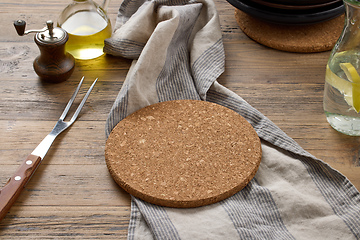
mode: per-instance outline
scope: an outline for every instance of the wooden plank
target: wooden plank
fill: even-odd
[[[130,214],[129,207],[120,205],[116,206],[105,206],[100,205],[96,206],[43,206],[14,206],[9,214],[10,218],[6,218],[1,222],[0,229],[0,239],[60,239],[64,238],[77,239],[126,239],[127,233],[127,228]]]

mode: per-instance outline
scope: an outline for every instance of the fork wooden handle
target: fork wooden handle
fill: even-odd
[[[41,161],[41,157],[30,154],[22,163],[18,169],[8,181],[4,187],[0,189],[0,221],[3,219],[10,209],[11,207],[17,199],[23,189],[39,165]]]

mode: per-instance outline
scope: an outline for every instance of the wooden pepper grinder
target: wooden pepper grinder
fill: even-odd
[[[65,52],[65,44],[68,40],[68,36],[67,32],[62,29],[57,27],[53,28],[53,21],[46,21],[47,27],[40,30],[31,30],[25,31],[26,22],[22,20],[18,20],[13,23],[19,36],[22,36],[31,33],[36,33],[34,38],[35,42],[38,46],[40,51],[40,56],[36,57],[33,63],[34,70],[40,78],[44,81],[54,83],[61,82],[67,80],[71,75],[73,71],[75,66],[75,62],[74,57],[70,54]]]

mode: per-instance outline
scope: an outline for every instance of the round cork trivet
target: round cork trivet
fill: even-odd
[[[344,15],[335,18],[324,22],[308,25],[283,25],[271,23],[255,18],[235,8],[235,17],[238,24],[242,31],[249,37],[260,44],[279,50],[291,52],[307,53],[328,51],[332,49],[340,36],[344,25]]]
[[[110,174],[123,189],[134,196],[151,203],[164,206],[181,208],[202,206],[214,203],[231,196],[245,187],[254,176],[259,166],[261,159],[261,147],[260,140],[254,129],[245,119],[235,112],[225,107],[209,102],[194,100],[177,100],[154,104],[144,108],[130,115],[118,123],[111,133],[106,143],[105,158]]]

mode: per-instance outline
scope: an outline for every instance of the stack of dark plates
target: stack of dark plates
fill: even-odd
[[[242,11],[256,18],[269,22],[278,24],[297,25],[305,25],[317,23],[329,20],[341,15],[346,11],[342,0],[226,0],[232,5]]]

